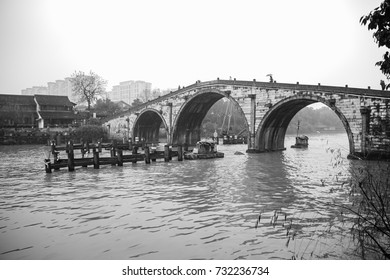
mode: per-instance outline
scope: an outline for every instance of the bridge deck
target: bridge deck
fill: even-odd
[[[147,106],[184,92],[198,88],[205,88],[213,86],[222,86],[245,87],[252,87],[266,89],[281,89],[301,91],[334,93],[344,94],[368,98],[390,99],[390,92],[381,90],[347,87],[320,85],[311,85],[295,83],[297,84],[270,82],[249,81],[237,80],[224,80],[218,79],[212,81],[202,82],[198,82],[169,93],[132,108],[125,112],[123,112],[108,118],[104,121],[108,121],[119,117],[125,113],[129,113],[137,111]]]

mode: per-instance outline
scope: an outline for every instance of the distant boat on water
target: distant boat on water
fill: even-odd
[[[299,135],[299,132],[300,122],[298,119],[297,128],[297,135],[295,139],[296,139],[296,143],[290,147],[293,148],[307,148],[308,146],[308,140],[309,140],[308,136],[304,135]]]

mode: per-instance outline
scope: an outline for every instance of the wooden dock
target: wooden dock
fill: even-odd
[[[53,161],[49,158],[45,159],[45,169],[46,173],[50,173],[54,170],[59,170],[67,167],[68,171],[74,171],[76,167],[84,167],[93,166],[94,169],[99,169],[101,165],[123,166],[123,164],[128,162],[135,163],[139,161],[143,161],[148,164],[159,159],[164,159],[165,162],[169,162],[173,157],[177,157],[178,161],[183,161],[183,145],[165,145],[163,151],[156,150],[151,143],[133,144],[131,142],[127,143],[117,143],[115,140],[110,143],[85,143],[75,144],[71,141],[69,141],[63,146],[56,146],[53,140],[51,144],[51,153],[53,156]],[[67,159],[61,159],[59,155],[61,151],[65,151],[67,155]],[[110,156],[101,156],[103,149],[110,152]],[[79,151],[80,158],[75,158],[75,152]]]

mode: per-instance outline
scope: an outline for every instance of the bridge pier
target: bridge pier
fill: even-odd
[[[167,104],[168,108],[168,116],[169,120],[168,120],[167,137],[167,141],[168,143],[172,143],[172,130],[173,122],[172,109],[173,103],[170,102]]]
[[[362,107],[360,110],[360,111],[362,118],[362,131],[361,150],[362,156],[366,157],[368,153],[367,144],[367,136],[369,132],[370,117],[371,109],[367,107]]]
[[[249,137],[247,153],[253,153],[257,152],[255,148],[256,120],[256,94],[251,94],[247,96],[251,99],[250,119],[249,136]]]

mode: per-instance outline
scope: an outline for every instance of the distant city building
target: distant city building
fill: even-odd
[[[48,88],[43,86],[33,86],[35,87],[25,89],[21,91],[21,94],[24,95],[30,95],[41,94],[46,95],[48,91]]]
[[[142,81],[135,81],[131,80],[129,81],[120,82],[119,85],[113,86],[111,92],[108,92],[106,97],[107,97],[112,101],[122,101],[130,105],[132,104],[135,99],[139,99],[142,103],[156,98],[164,93],[154,90],[152,93],[152,84],[148,82]],[[43,86],[35,86],[31,88],[24,89],[21,91],[22,95],[39,95],[62,96],[67,96],[71,102],[78,103],[78,99],[76,95],[74,95],[72,87],[71,79],[72,78],[68,77],[63,80],[57,80],[53,82],[48,82],[47,87]]]
[[[78,102],[77,97],[74,96],[72,88],[71,78],[69,77],[68,77],[63,80],[57,80],[54,82],[49,82],[47,83],[47,87],[41,86],[35,86],[31,88],[24,89],[21,91],[22,95],[41,95],[62,96],[67,96],[71,102]]]
[[[117,85],[113,86],[111,92],[108,93],[108,96],[111,101],[123,101],[131,105],[135,99],[139,99],[140,101],[145,102],[149,100],[154,99],[154,97],[151,90],[152,84],[148,82],[140,81],[135,81],[132,80],[128,81],[121,82]]]

